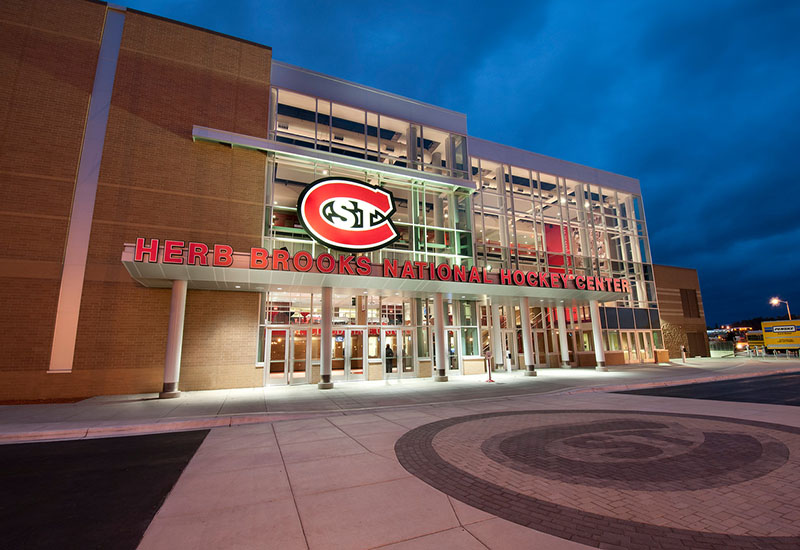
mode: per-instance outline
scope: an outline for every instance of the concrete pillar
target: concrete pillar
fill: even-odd
[[[415,124],[410,124],[408,133],[407,148],[408,168],[416,170],[420,170],[420,166],[416,165],[418,152],[417,148],[418,128]]]
[[[590,305],[592,332],[597,366],[596,370],[605,372],[608,370],[605,364],[605,358],[602,339],[602,333],[599,310],[599,306],[597,300],[591,300],[589,304]]]
[[[443,174],[442,166],[441,162],[442,156],[441,152],[436,152],[432,154],[431,164],[435,167],[434,173]]]
[[[493,359],[495,369],[499,369],[503,367],[504,357],[502,343],[502,336],[500,324],[500,316],[499,305],[493,300],[490,307],[491,313],[491,343]]]
[[[534,351],[532,339],[531,328],[529,300],[527,297],[522,297],[520,301],[521,324],[523,348],[524,359],[526,367],[525,376],[536,376]]]
[[[435,358],[437,374],[434,378],[434,381],[443,382],[448,380],[447,374],[446,355],[445,320],[445,316],[443,302],[443,297],[441,293],[434,293],[434,332],[436,344],[435,347]]]
[[[569,361],[569,354],[567,342],[566,319],[565,310],[563,306],[557,306],[556,310],[557,312],[558,331],[559,343],[561,350],[561,368],[571,368]]]
[[[159,396],[161,398],[174,398],[179,396],[178,384],[179,380],[186,297],[188,284],[187,280],[174,280],[172,288],[165,360],[163,389]]]
[[[318,389],[329,389],[333,388],[333,382],[331,381],[332,365],[332,324],[333,310],[332,287],[323,287],[321,297],[321,341],[320,358],[321,362],[320,371],[320,376],[321,380],[318,384]]]

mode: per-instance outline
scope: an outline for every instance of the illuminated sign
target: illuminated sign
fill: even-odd
[[[418,261],[385,259],[382,264],[372,264],[367,256],[320,254],[315,257],[306,251],[299,251],[292,256],[285,250],[277,249],[272,251],[254,246],[250,251],[248,263],[236,267],[260,270],[299,272],[421,280],[444,281],[459,283],[492,284],[509,286],[583,290],[620,293],[630,293],[630,282],[625,279],[558,272],[541,272],[512,269],[500,269],[496,272],[490,272],[484,267],[456,265]],[[137,238],[135,245],[133,261],[140,263],[156,263],[190,265],[213,267],[231,267],[234,263],[234,249],[229,245],[222,244],[208,245],[204,243],[165,240],[160,250],[158,239]]]
[[[762,322],[762,329],[765,346],[770,349],[789,349],[800,348],[800,321],[778,321]]]
[[[330,177],[318,180],[306,187],[300,195],[297,204],[298,217],[306,231],[317,241],[327,247],[347,252],[376,250],[385,247],[397,239],[399,235],[390,219],[395,210],[392,194],[384,189],[351,179]]]

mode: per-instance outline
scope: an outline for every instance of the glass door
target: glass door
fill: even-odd
[[[347,335],[346,342],[347,342],[346,359],[345,365],[346,369],[346,376],[348,380],[365,380],[365,367],[366,359],[364,349],[364,335],[365,331],[361,329],[350,329],[346,331]]]
[[[628,340],[628,347],[630,354],[630,363],[638,363],[643,360],[640,354],[641,354],[637,341],[636,332],[627,332],[626,336]]]
[[[632,358],[630,349],[629,338],[629,334],[626,332],[621,332],[620,335],[621,348],[623,352],[624,356],[625,363],[632,363]]]
[[[346,331],[343,329],[334,329],[332,332],[332,373],[332,380],[346,380],[346,354],[347,346]]]
[[[402,367],[398,367],[401,358],[397,356],[402,352],[398,343],[398,331],[394,330],[382,330],[382,337],[383,348],[381,353],[385,379],[399,379],[402,371]]]
[[[365,374],[364,329],[338,329],[333,331],[332,354],[332,380],[365,380]]]
[[[283,329],[267,329],[266,333],[264,358],[266,358],[265,364],[264,381],[264,385],[285,385],[289,383],[288,377],[287,358],[288,347],[286,341],[287,330]]]
[[[448,375],[460,374],[459,348],[460,348],[458,340],[459,330],[449,329],[446,332],[446,363],[448,367]]]
[[[308,350],[310,342],[308,336],[308,329],[294,329],[292,333],[291,351],[292,355],[290,362],[291,367],[288,374],[290,384],[302,384],[308,382],[307,374],[308,372]]]
[[[548,351],[546,335],[544,330],[537,330],[534,331],[535,360],[537,365],[549,366],[548,364],[547,351]]]
[[[398,363],[401,368],[401,376],[406,377],[414,377],[418,376],[416,362],[414,358],[413,330],[401,330],[401,339],[400,354],[398,358]]]
[[[642,362],[647,361],[653,360],[652,347],[651,339],[650,334],[642,331],[643,332],[638,332],[639,342],[640,357]]]
[[[503,330],[503,346],[502,350],[503,362],[503,366],[505,370],[509,371],[516,369],[517,365],[517,353],[516,346],[517,342],[516,331],[512,330]]]

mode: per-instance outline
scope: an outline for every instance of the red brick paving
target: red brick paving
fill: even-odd
[[[399,439],[394,450],[406,470],[451,496],[494,515],[537,530],[599,548],[734,548],[800,549],[800,508],[796,502],[800,487],[800,429],[774,424],[696,415],[618,411],[517,411],[474,415],[444,420],[415,428]]]

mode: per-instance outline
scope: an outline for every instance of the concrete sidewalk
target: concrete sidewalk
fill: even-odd
[[[68,404],[48,404],[0,406],[0,443],[94,437],[218,427],[320,416],[343,415],[367,411],[412,408],[416,406],[484,400],[504,400],[513,396],[551,395],[631,389],[800,371],[800,361],[735,358],[731,359],[690,359],[685,363],[630,365],[609,368],[609,372],[599,372],[592,369],[540,369],[537,377],[526,377],[520,372],[494,374],[495,383],[487,383],[485,375],[453,377],[446,383],[436,383],[429,379],[412,379],[388,382],[338,382],[333,390],[320,391],[314,385],[186,392],[178,399],[158,400],[157,394],[102,396]]]
[[[422,550],[426,549],[507,550],[517,549],[574,550],[590,547],[623,550],[658,548],[693,549],[800,548],[800,510],[796,499],[800,477],[800,419],[796,407],[592,392],[594,377],[581,371],[556,374],[575,391],[384,408],[362,411],[322,413],[319,417],[212,429],[147,529],[139,550],[241,548]],[[669,383],[704,373],[709,377],[775,372],[786,364],[721,365],[708,362],[669,378]],[[637,385],[653,383],[654,373],[634,369],[617,378]]]

